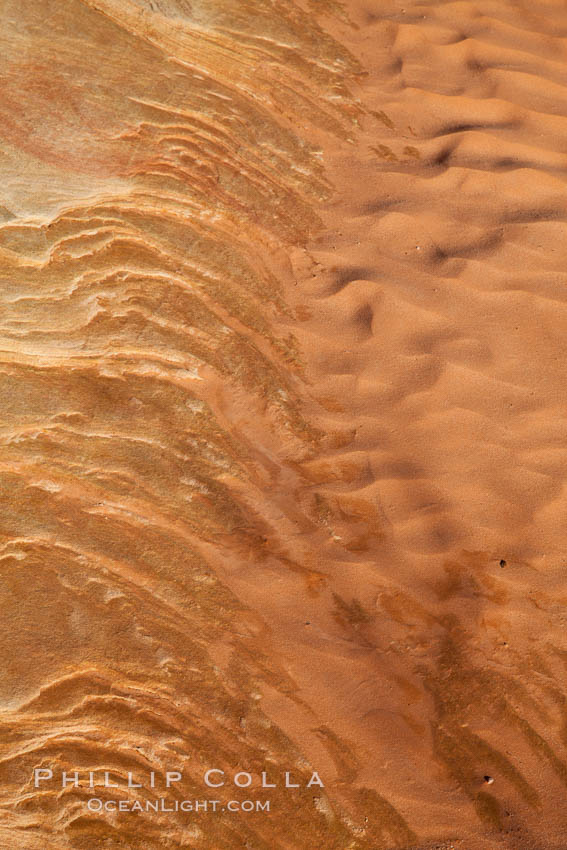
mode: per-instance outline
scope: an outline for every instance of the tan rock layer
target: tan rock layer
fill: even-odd
[[[163,846],[194,847],[343,845],[351,833],[322,790],[318,807],[306,785],[313,769],[303,752],[261,708],[261,683],[301,704],[296,685],[270,649],[266,622],[226,586],[217,574],[223,555],[261,565],[274,549],[265,493],[284,459],[311,454],[317,436],[301,415],[298,353],[292,337],[278,335],[273,321],[288,311],[280,291],[285,245],[304,241],[319,225],[313,206],[329,193],[318,152],[294,121],[346,136],[357,110],[344,85],[357,63],[300,8],[286,1],[267,11],[263,3],[3,3],[0,113],[3,187],[1,366],[2,430],[2,602],[5,663],[1,675],[3,845],[11,847]],[[142,800],[162,792],[178,798],[211,796],[201,778],[208,767],[294,776],[301,789],[279,794],[274,816],[204,814],[190,821],[185,813],[127,815],[89,812],[84,804],[93,791],[56,782],[35,788],[31,778],[35,768],[104,774],[123,787],[129,772],[144,788],[97,789],[98,796]],[[225,398],[258,418],[249,432],[225,411]],[[184,782],[164,790],[165,770],[184,772]],[[269,463],[258,459],[256,441],[280,454]],[[212,796],[247,798],[251,792],[229,787]],[[153,770],[157,791],[146,788]]]

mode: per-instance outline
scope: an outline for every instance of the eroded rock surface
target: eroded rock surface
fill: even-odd
[[[326,850],[562,848],[567,827],[563,521],[565,510],[565,197],[567,18],[560,3],[404,3],[219,0],[3,0],[0,34],[0,371],[1,429],[0,600],[3,662],[0,674],[0,844],[8,850],[151,848]],[[89,811],[92,798],[103,800],[221,800],[218,812]],[[271,800],[270,812],[227,811],[228,800]],[[208,769],[223,770],[228,784],[211,792],[202,779]],[[232,779],[240,770],[252,774],[251,788],[237,788]],[[89,772],[119,787],[89,788]],[[54,774],[35,787],[34,768]],[[62,789],[61,772],[80,775]],[[184,777],[167,789],[167,772]],[[263,771],[276,789],[261,789]]]

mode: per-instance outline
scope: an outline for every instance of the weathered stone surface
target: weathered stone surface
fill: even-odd
[[[559,3],[434,3],[235,0],[2,0],[0,35],[0,487],[0,601],[3,663],[0,670],[0,845],[4,850],[189,849],[328,850],[563,848],[566,829],[564,571],[565,389],[564,248],[565,197],[565,11]],[[220,800],[215,811],[153,811],[151,802],[163,798],[167,808],[178,801]],[[270,801],[270,812],[229,811],[230,800]]]

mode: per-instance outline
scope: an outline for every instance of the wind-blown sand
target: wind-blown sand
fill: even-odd
[[[567,741],[565,578],[567,321],[562,317],[567,256],[567,9],[557,2],[306,2],[251,0],[4,0],[0,84],[1,439],[0,600],[2,615],[0,844],[8,850],[195,848],[269,850],[451,850],[565,850]],[[88,812],[89,788],[32,783],[33,768],[109,772],[129,801],[154,795],[123,786],[129,771],[140,781],[153,770],[162,794],[166,770],[184,772],[173,796],[203,800],[202,772],[211,767],[279,778],[270,813],[134,814]],[[267,796],[231,786],[214,793],[224,801]],[[298,779],[298,791],[280,787],[286,770]],[[326,787],[306,787],[314,770]]]

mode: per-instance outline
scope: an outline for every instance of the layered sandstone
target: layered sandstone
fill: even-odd
[[[312,2],[235,0],[3,0],[0,79],[1,436],[0,605],[2,616],[0,843],[8,850],[120,848],[311,850],[562,848],[567,830],[563,516],[565,512],[565,286],[567,15],[560,2]],[[88,810],[87,800],[210,799],[203,776],[223,770],[219,812]],[[227,811],[228,800],[269,799],[270,813]],[[110,778],[110,787],[90,787],[88,774]],[[233,781],[241,770],[252,777],[249,789]],[[62,771],[82,778],[61,785]]]

